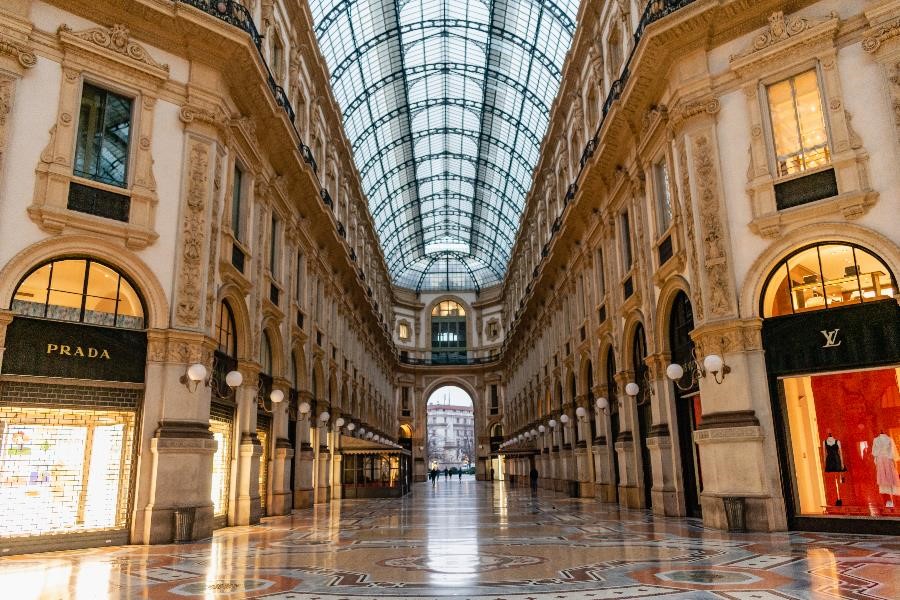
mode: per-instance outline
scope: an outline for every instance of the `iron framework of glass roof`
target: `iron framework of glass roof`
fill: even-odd
[[[560,84],[562,65],[574,32],[579,0],[310,0],[320,47],[330,67],[333,92],[343,112],[344,124],[394,284],[419,291],[478,289],[499,282],[505,273],[553,101]]]

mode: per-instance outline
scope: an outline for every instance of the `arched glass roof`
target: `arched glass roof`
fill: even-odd
[[[559,88],[562,64],[574,31],[579,0],[310,0],[319,43],[331,71],[331,80],[380,239],[395,285],[418,290],[476,289],[499,282],[505,273],[526,196],[548,123],[550,107]]]

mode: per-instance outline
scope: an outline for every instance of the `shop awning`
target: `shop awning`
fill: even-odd
[[[397,448],[383,444],[350,436],[341,435],[340,447],[338,451],[342,454],[368,454],[372,453],[385,454],[401,454],[410,455],[410,452],[404,448]]]

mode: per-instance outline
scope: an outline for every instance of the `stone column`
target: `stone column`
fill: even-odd
[[[656,353],[645,360],[650,370],[653,393],[651,397],[651,410],[653,422],[647,434],[646,442],[651,460],[652,486],[651,492],[652,509],[655,514],[671,516],[684,516],[685,512],[683,491],[677,491],[675,484],[675,459],[669,424],[670,407],[675,402],[673,385],[665,376],[665,370],[670,361],[668,353]]]
[[[336,411],[336,414],[332,416],[332,443],[331,450],[330,495],[331,499],[338,499],[342,498],[342,459],[340,438],[342,427],[338,427],[336,423],[337,419],[340,418],[340,411]]]
[[[238,526],[259,523],[262,513],[261,500],[259,494],[259,460],[262,453],[262,447],[256,433],[256,426],[258,383],[258,366],[254,363],[241,363],[239,369],[245,375],[242,385],[235,390],[240,439],[237,450],[237,469],[233,523]]]
[[[611,421],[609,417],[609,412],[615,399],[608,399],[610,405],[603,411],[593,408],[596,425],[597,437],[593,440],[592,449],[595,478],[595,497],[604,502],[614,502],[616,497],[612,460],[616,459],[612,444],[616,433],[611,431]],[[597,384],[593,389],[595,398],[601,398],[603,391],[603,386]]]
[[[616,378],[618,389],[623,391],[617,399],[620,423],[620,431],[616,437],[615,447],[619,468],[619,503],[629,508],[640,508],[644,502],[638,484],[642,477],[638,460],[638,453],[635,447],[636,412],[634,400],[624,393],[625,385],[633,379],[633,371],[623,371],[616,374]]]
[[[296,438],[297,442],[294,465],[295,470],[293,504],[294,508],[307,508],[312,506],[314,502],[314,484],[313,470],[315,453],[311,444],[311,428],[310,424],[311,416],[309,412],[299,412],[296,426],[297,430]],[[312,394],[308,391],[304,390],[299,393],[299,400],[301,404],[305,402],[311,407],[313,403]]]
[[[322,503],[328,502],[330,498],[330,477],[331,459],[330,450],[328,446],[328,424],[321,421],[317,414],[316,428],[318,445],[317,456],[317,470],[315,503]],[[326,408],[319,408],[319,415],[325,409]]]
[[[704,490],[700,495],[704,524],[719,528],[727,528],[723,497],[740,496],[746,499],[746,526],[751,530],[774,531],[787,529],[786,510],[781,490],[781,477],[775,440],[774,420],[767,386],[759,384],[768,381],[760,336],[761,319],[744,319],[701,326],[691,333],[702,355],[717,354],[723,357],[731,372],[720,378],[720,384],[710,372],[699,381],[703,409],[702,422],[693,436],[698,445]]]
[[[136,485],[131,537],[132,543],[168,543],[174,539],[174,513],[176,509],[192,508],[196,511],[191,539],[209,537],[213,529],[213,509],[211,496],[212,460],[216,445],[208,426],[210,397],[210,389],[201,382],[194,384],[186,382],[186,373],[189,365],[195,363],[209,364],[203,335],[168,330],[148,332],[148,361],[143,402],[141,436],[137,441],[140,448],[136,469]]]
[[[595,497],[595,478],[592,447],[593,443],[590,424],[591,407],[587,406],[587,395],[580,395],[576,400],[576,425],[578,429],[580,441],[576,442],[575,453],[576,478],[579,483],[579,497]],[[585,416],[577,417],[577,409],[582,407],[585,411]]]
[[[295,454],[294,450],[288,438],[288,389],[290,384],[285,380],[278,379],[274,382],[273,389],[279,389],[285,394],[283,402],[272,405],[273,415],[272,435],[275,439],[270,481],[271,497],[269,504],[269,515],[283,515],[290,514],[293,506],[293,492],[290,488],[290,474],[292,466],[292,459]]]

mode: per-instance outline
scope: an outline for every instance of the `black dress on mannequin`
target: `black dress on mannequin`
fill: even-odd
[[[846,470],[842,463],[839,441],[829,435],[829,437],[824,440],[825,456],[825,472],[843,472]]]

